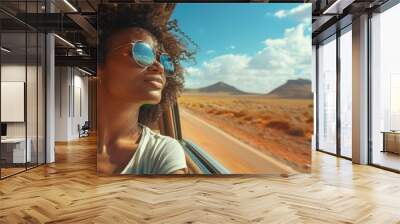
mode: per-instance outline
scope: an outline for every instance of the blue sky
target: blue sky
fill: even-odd
[[[266,92],[293,78],[310,78],[311,64],[311,4],[257,3],[217,3],[200,4],[192,3],[177,4],[171,19],[177,19],[181,30],[191,37],[195,43],[199,45],[196,57],[197,64],[184,64],[186,71],[186,88],[196,88],[212,84],[218,81],[223,81],[245,91],[254,92]],[[296,69],[293,63],[302,64]],[[303,60],[309,54],[309,60]],[[292,67],[285,71],[284,67]],[[296,45],[301,49],[297,52]],[[309,64],[309,68],[305,65]],[[288,55],[281,55],[287,53]]]

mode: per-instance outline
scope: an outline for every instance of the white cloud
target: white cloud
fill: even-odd
[[[251,58],[246,55],[225,54],[227,55],[224,55],[218,56],[209,61],[204,62],[203,64],[203,68],[206,72],[220,75],[224,76],[227,74],[222,74],[223,72],[228,73],[234,73],[239,70],[245,69],[251,59]]]
[[[306,25],[301,23],[295,27],[289,28],[284,31],[284,37],[276,39],[267,39],[264,41],[265,47],[264,49],[258,52],[251,62],[252,66],[256,68],[263,69],[274,69],[275,71],[279,71],[276,69],[283,69],[284,73],[294,73],[298,65],[304,63],[304,61],[309,62],[309,59],[311,47],[311,37],[304,34],[304,30],[306,29]]]
[[[231,45],[226,49],[232,49],[230,50],[237,48],[233,45]]]
[[[282,37],[274,39],[266,39],[263,43],[263,48],[253,56],[241,54],[226,54],[215,57],[205,62],[198,67],[190,67],[186,69],[187,76],[186,79],[188,88],[196,88],[212,84],[218,81],[223,81],[240,89],[245,91],[252,92],[266,93],[281,85],[289,79],[306,78],[311,79],[311,39],[310,35],[304,35],[308,25],[301,23],[294,27],[286,29]]]
[[[202,75],[201,71],[200,70],[200,69],[193,67],[187,67],[185,70],[185,75],[198,77]]]
[[[278,11],[274,13],[274,16],[278,18],[285,18],[291,16],[302,19],[302,18],[311,17],[311,4],[309,3],[303,3],[305,4],[301,4],[291,9],[287,10],[278,10]]]
[[[278,11],[273,15],[279,18],[282,18],[287,16],[287,12],[284,10],[280,10]]]
[[[208,50],[207,49],[206,54],[211,54],[217,52],[214,50]]]

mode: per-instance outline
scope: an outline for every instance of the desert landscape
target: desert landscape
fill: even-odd
[[[288,82],[267,94],[248,94],[222,82],[218,82],[213,85],[195,90],[193,89],[186,90],[179,99],[179,106],[184,110],[189,112],[241,141],[274,158],[277,160],[286,164],[298,171],[303,172],[309,171],[311,162],[311,139],[313,131],[313,103],[311,91],[311,86],[309,80],[289,80]],[[192,139],[195,143],[197,139]],[[203,146],[204,150],[208,149]]]

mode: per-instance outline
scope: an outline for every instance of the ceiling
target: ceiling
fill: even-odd
[[[97,34],[97,11],[99,3],[126,3],[135,1],[123,0],[48,0],[47,9],[45,0],[35,1],[1,0],[0,5],[0,13],[1,29],[3,33],[11,33],[4,36],[5,41],[10,43],[16,49],[16,53],[22,50],[21,46],[24,46],[23,34],[17,34],[26,29],[32,31],[45,32],[54,32],[61,38],[56,38],[56,65],[84,66],[94,71],[96,70]],[[312,3],[312,31],[313,41],[318,40],[319,36],[328,35],[327,31],[340,20],[349,16],[356,16],[361,13],[379,6],[389,0],[310,0],[298,1],[294,0],[278,1],[273,0],[267,1],[255,0],[251,2],[299,2]],[[75,46],[73,47],[61,39],[66,40]],[[239,2],[247,2],[249,1],[235,0]],[[224,2],[221,0],[215,0],[215,2]],[[190,2],[201,2],[200,0]],[[142,2],[151,2],[149,1],[139,1]]]

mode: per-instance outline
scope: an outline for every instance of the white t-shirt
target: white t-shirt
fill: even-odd
[[[179,169],[187,168],[184,151],[180,143],[176,139],[156,133],[145,125],[140,124],[143,129],[142,135],[140,140],[136,151],[129,162],[120,174],[168,174]]]

